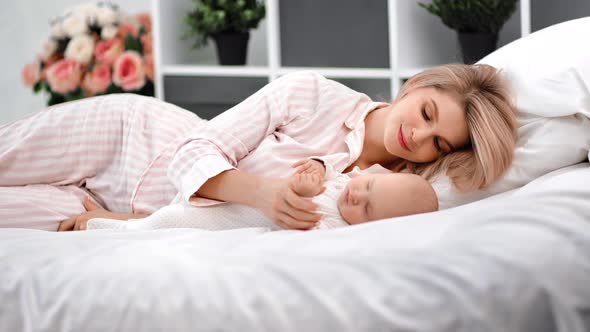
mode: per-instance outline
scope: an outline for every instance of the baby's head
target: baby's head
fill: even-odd
[[[436,211],[438,207],[438,200],[435,192],[430,184],[423,178],[415,174],[401,173],[390,173],[388,174],[365,174],[352,178],[342,192],[337,202],[338,209],[344,220],[351,224],[356,224],[374,220],[382,219]]]

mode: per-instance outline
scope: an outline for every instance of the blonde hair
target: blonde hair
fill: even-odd
[[[433,87],[442,91],[453,93],[459,97],[464,109],[470,138],[470,145],[441,157],[434,161],[429,163],[418,164],[407,161],[403,161],[396,165],[395,170],[405,170],[420,175],[430,181],[442,172],[446,172],[454,186],[461,191],[468,191],[485,188],[506,172],[512,162],[517,137],[515,111],[512,101],[508,83],[498,70],[492,66],[481,64],[472,65],[454,64],[448,64],[435,67],[422,71],[409,79],[402,87],[394,103],[415,89],[429,87]]]

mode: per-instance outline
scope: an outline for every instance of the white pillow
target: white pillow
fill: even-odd
[[[433,185],[439,197],[439,204],[441,209],[457,206],[525,185],[536,178],[554,170],[584,161],[588,156],[590,145],[590,43],[587,35],[590,30],[590,18],[582,18],[554,25],[515,41],[490,54],[478,62],[491,65],[502,70],[511,83],[517,109],[518,131],[518,140],[513,164],[504,177],[485,190],[462,194],[452,190],[448,177],[444,176],[436,180]]]

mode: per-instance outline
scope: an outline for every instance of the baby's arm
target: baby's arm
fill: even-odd
[[[183,216],[186,215],[186,208],[181,204],[173,204],[162,207],[147,217],[135,219],[130,219],[126,222],[117,222],[113,219],[101,218],[93,218],[88,223],[88,229],[145,229],[153,229],[166,228],[183,227],[179,221],[179,220],[183,220]]]
[[[291,166],[297,170],[290,179],[291,189],[300,196],[305,197],[313,197],[322,193],[325,189],[323,186],[324,179],[326,171],[324,165],[321,161],[313,159],[302,159]]]
[[[148,217],[140,219],[132,219],[126,222],[121,222],[116,220],[99,218],[91,219],[88,223],[89,229],[114,228],[119,228],[141,230],[146,230],[166,228],[194,228],[213,231],[233,229],[249,227],[261,227],[275,229],[281,229],[274,225],[258,210],[244,205],[229,203],[207,207],[197,207],[182,203],[179,204],[172,204],[161,208]]]
[[[318,195],[324,192],[326,188],[323,185],[323,179],[317,174],[296,174],[290,177],[290,186],[293,191],[297,194],[303,197],[313,197]]]

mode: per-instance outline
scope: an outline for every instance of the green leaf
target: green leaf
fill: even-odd
[[[39,81],[34,85],[33,90],[33,92],[36,94],[40,92],[42,89],[43,91],[43,82],[45,81]]]
[[[140,89],[136,92],[139,94],[147,96],[154,96],[154,86],[152,81],[146,80],[146,84]]]
[[[81,99],[85,97],[84,93],[81,89],[77,89],[77,90],[67,94],[64,97],[65,101],[67,101],[67,102],[76,100]]]
[[[55,93],[50,93],[50,97],[47,103],[49,107],[50,106],[65,102],[65,99],[63,95]]]
[[[42,86],[41,86],[44,91],[49,92],[51,91],[50,87],[47,81],[40,81],[42,82]]]
[[[137,52],[141,55],[143,55],[143,51],[141,43],[139,39],[130,34],[127,34],[125,38],[124,43],[125,51],[135,51]]]
[[[107,89],[105,92],[105,94],[120,93],[124,92],[123,91],[122,88],[121,88],[113,83],[111,83],[111,84]]]
[[[418,5],[426,10],[430,13],[441,18],[443,24],[451,28],[460,32],[498,32],[515,11],[518,0],[434,0],[429,4],[419,2]]]

